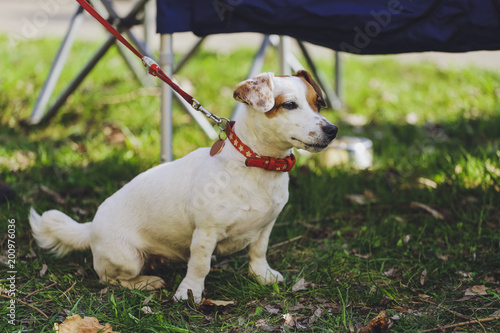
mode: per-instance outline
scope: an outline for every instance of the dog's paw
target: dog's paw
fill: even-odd
[[[276,283],[283,282],[284,278],[283,278],[282,274],[275,270],[274,270],[267,265],[268,266],[250,266],[250,273],[254,275],[258,282],[264,285],[266,285]]]
[[[203,286],[197,286],[188,282],[183,281],[179,286],[175,294],[174,295],[174,299],[175,301],[179,301],[188,300],[190,297],[189,289],[192,293],[192,296],[195,303],[197,304],[201,302],[202,294],[203,290]]]

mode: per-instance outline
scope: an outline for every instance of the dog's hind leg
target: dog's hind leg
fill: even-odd
[[[274,221],[262,230],[259,236],[254,242],[250,243],[248,253],[250,262],[249,265],[249,270],[250,274],[254,275],[258,281],[262,284],[271,284],[283,281],[283,276],[277,271],[272,269],[267,262],[266,255],[270,233],[274,225]]]
[[[150,290],[161,289],[165,284],[161,278],[156,276],[140,275],[143,268],[144,260],[143,256],[135,249],[128,247],[121,247],[119,252],[114,251],[100,252],[98,248],[92,251],[94,254],[94,267],[102,283],[108,282],[114,285],[119,285],[126,288],[133,289],[139,289]]]

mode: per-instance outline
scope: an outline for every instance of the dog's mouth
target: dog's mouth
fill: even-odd
[[[328,148],[329,143],[307,143],[300,140],[294,137],[290,138],[295,141],[297,141],[303,144],[305,149],[308,150],[312,150],[319,151],[325,149],[327,146]]]

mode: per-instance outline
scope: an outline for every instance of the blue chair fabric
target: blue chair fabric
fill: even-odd
[[[362,54],[386,54],[429,51],[460,52],[479,50],[500,50],[500,0],[280,0],[157,0],[157,32],[162,33],[170,33],[192,31],[199,36],[223,33],[252,32],[286,35],[305,41],[330,48],[334,50]]]

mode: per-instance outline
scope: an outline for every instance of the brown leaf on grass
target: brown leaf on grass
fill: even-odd
[[[403,242],[405,245],[408,244],[408,243],[410,240],[411,239],[411,235],[409,234],[407,234],[403,240]]]
[[[385,310],[382,310],[378,315],[371,320],[369,324],[363,327],[356,332],[359,333],[370,333],[387,332],[389,327],[389,321],[387,317],[387,314]]]
[[[201,303],[198,305],[203,306],[222,306],[235,305],[236,303],[236,301],[230,301],[216,300],[206,299],[202,299]]]
[[[152,294],[146,298],[143,302],[142,305],[148,305],[148,304],[151,300],[154,295],[155,294]]]
[[[287,313],[283,315],[283,317],[285,320],[283,326],[287,328],[294,328],[297,324],[297,320],[289,313]]]
[[[268,304],[269,305],[265,305],[264,308],[267,312],[274,314],[278,313],[279,311],[280,313],[280,309]]]
[[[410,207],[415,208],[419,208],[424,210],[431,214],[434,217],[438,219],[443,220],[444,219],[444,215],[427,205],[417,202],[411,202]]]
[[[108,322],[104,326],[99,324],[98,318],[92,317],[86,317],[82,318],[78,315],[74,315],[70,317],[67,317],[62,324],[54,323],[54,330],[58,333],[119,333],[113,331],[111,326]]]
[[[420,279],[420,283],[422,286],[426,283],[425,282],[427,275],[427,271],[428,270],[424,269],[421,274]]]
[[[472,280],[472,272],[459,271],[456,273],[462,277],[464,277],[466,281],[468,280]]]
[[[47,187],[48,186],[41,185],[40,188],[41,191],[53,198],[56,202],[57,203],[62,205],[66,204],[66,199],[63,198],[60,194],[53,190]]]
[[[152,312],[154,311],[150,308],[152,307],[147,306],[143,306],[141,309],[141,311],[142,311],[146,314],[161,314],[158,312]]]
[[[268,332],[275,332],[279,330],[279,327],[277,326],[269,326],[266,320],[262,319],[255,321],[255,326],[259,328],[261,331]]]
[[[324,311],[321,307],[317,307],[313,314],[308,320],[308,326],[310,326],[312,325],[323,315]]]
[[[310,287],[314,287],[313,288],[316,286],[315,284],[310,282],[306,282],[304,278],[302,278],[296,282],[292,288],[292,291],[295,292],[302,290],[304,290]]]
[[[345,198],[350,201],[359,205],[366,205],[378,201],[378,199],[374,196],[372,192],[370,190],[369,192],[365,191],[365,194],[351,194],[345,195]]]
[[[471,299],[475,297],[473,296],[465,296],[461,298],[456,300],[456,302],[463,302],[471,300]]]
[[[431,180],[426,178],[420,177],[419,179],[418,177],[418,182],[423,185],[433,188],[437,188],[437,183]]]
[[[39,273],[39,276],[42,277],[46,274],[48,267],[45,263],[44,265],[43,263],[42,268]]]
[[[451,255],[447,254],[446,255],[442,254],[436,254],[436,256],[437,258],[442,260],[444,261],[448,261],[451,257]]]
[[[476,285],[470,288],[467,288],[465,292],[465,296],[485,295],[487,295],[487,290],[488,288],[484,285]]]
[[[383,276],[384,275],[388,277],[392,277],[394,274],[395,270],[396,269],[392,268],[387,271],[383,272]]]

